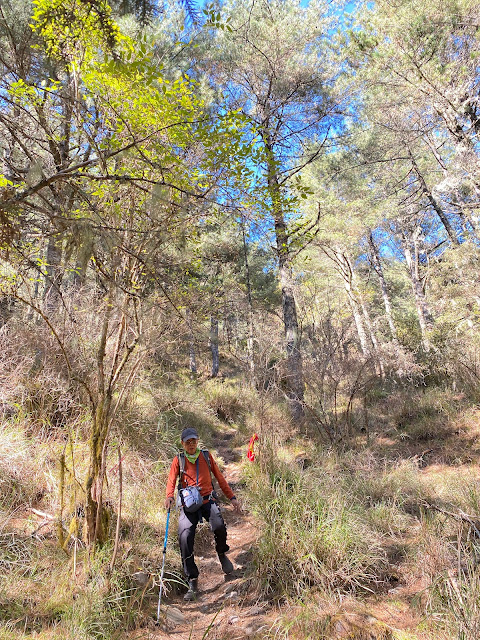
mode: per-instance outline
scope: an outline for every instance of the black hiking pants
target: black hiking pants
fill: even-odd
[[[202,518],[209,522],[215,541],[215,547],[217,554],[222,554],[228,551],[226,526],[219,508],[217,504],[212,501],[206,503],[197,511],[193,513],[187,513],[182,509],[180,510],[178,535],[184,572],[189,580],[198,578],[199,571],[194,559],[194,544],[196,528]]]

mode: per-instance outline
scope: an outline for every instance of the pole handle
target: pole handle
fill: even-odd
[[[167,515],[166,526],[164,541],[164,548],[163,553],[167,552],[166,551],[167,544],[168,538],[169,522],[170,518],[170,507],[167,511]]]

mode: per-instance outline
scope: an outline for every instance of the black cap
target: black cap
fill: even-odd
[[[185,442],[190,439],[199,439],[199,437],[198,433],[195,429],[191,427],[187,427],[182,431],[181,438],[181,442]]]

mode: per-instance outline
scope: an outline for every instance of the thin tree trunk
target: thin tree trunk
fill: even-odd
[[[187,308],[186,314],[189,336],[189,360],[190,370],[192,374],[197,374],[197,369],[196,354],[194,333],[192,328],[191,311]]]
[[[108,428],[108,416],[110,409],[110,398],[102,397],[98,402],[92,421],[92,428],[90,442],[89,468],[86,485],[86,502],[87,542],[89,546],[93,546],[96,542],[102,542],[105,532],[101,526],[102,518],[102,506],[100,490],[100,481],[104,481],[101,477],[103,447]]]
[[[61,276],[60,267],[62,259],[62,247],[61,240],[55,235],[50,235],[48,242],[46,256],[46,264],[45,285],[43,297],[46,310],[54,310],[58,304],[60,296],[60,290]]]
[[[430,204],[437,214],[453,244],[460,245],[459,240],[445,213],[438,202],[433,195],[426,182],[421,172],[411,151],[409,149],[409,153],[414,171],[421,185],[422,191],[427,198]]]
[[[112,403],[113,395],[121,375],[138,341],[141,330],[141,323],[136,323],[136,338],[128,345],[123,344],[127,328],[127,317],[128,295],[126,298],[121,320],[118,325],[116,341],[113,351],[110,372],[106,376],[106,350],[107,336],[109,331],[113,296],[110,290],[107,304],[99,347],[97,351],[97,367],[98,387],[96,408],[92,429],[89,472],[87,482],[87,518],[88,540],[90,545],[103,541],[106,533],[106,525],[109,521],[102,516],[103,504],[102,499],[106,470],[109,436],[113,418],[117,411],[127,390],[131,385],[141,361],[141,355],[130,372],[113,408]],[[133,303],[135,308],[138,303],[135,299]]]
[[[121,450],[119,446],[118,451],[118,463],[119,485],[119,491],[117,513],[117,519],[114,548],[112,556],[110,563],[110,572],[114,571],[113,570],[119,547],[120,533],[121,521],[122,509],[123,487],[123,480],[122,459]]]
[[[14,312],[14,299],[9,295],[2,295],[0,298],[0,327],[7,323],[7,322]]]
[[[357,287],[357,295],[359,299],[363,315],[365,322],[373,348],[373,354],[375,359],[376,373],[383,379],[385,375],[384,365],[380,351],[378,342],[373,326],[369,313],[362,296],[360,292]]]
[[[378,248],[375,243],[372,232],[370,232],[368,238],[370,248],[373,267],[379,278],[386,317],[388,322],[392,339],[396,346],[398,343],[398,334],[393,317],[391,304],[388,289],[384,275],[379,253]]]
[[[282,204],[282,195],[278,177],[277,168],[269,135],[268,130],[266,130],[265,146],[267,153],[268,173],[267,178],[269,191],[272,202],[272,209],[276,240],[276,245],[279,267],[279,277],[281,289],[283,317],[287,360],[286,365],[286,391],[292,417],[296,422],[304,419],[304,389],[302,356],[300,349],[300,343],[296,305],[289,261],[290,257],[289,244],[289,238],[286,226]]]
[[[331,256],[327,251],[327,255],[334,260],[343,279],[345,291],[346,291],[360,343],[361,351],[365,357],[371,356],[371,350],[364,322],[365,317],[362,311],[362,307],[354,290],[353,275],[352,267],[350,261],[345,253],[339,249],[336,249]]]
[[[89,467],[86,484],[86,508],[87,542],[90,547],[102,540],[103,532],[100,525],[102,508],[101,499],[101,481],[103,484],[103,478],[100,479],[105,440],[108,430],[111,401],[111,394],[105,378],[105,368],[106,346],[112,310],[113,297],[112,290],[112,285],[106,301],[106,306],[99,346],[97,350],[97,396],[95,405],[93,409],[91,434],[90,438]]]
[[[81,230],[82,237],[77,248],[76,264],[73,276],[73,287],[80,288],[85,284],[87,269],[93,254],[93,240],[88,230]]]
[[[342,277],[357,331],[362,352],[365,357],[372,356],[374,362],[377,375],[384,378],[384,367],[379,350],[379,347],[370,317],[357,283],[355,273],[350,258],[346,252],[339,249],[335,250],[332,255],[324,249],[326,253],[335,263]]]
[[[248,312],[248,324],[247,347],[247,360],[249,372],[250,383],[254,385],[255,379],[254,341],[254,322],[253,307],[251,285],[250,272],[248,258],[248,252],[245,231],[244,220],[242,216],[242,233],[246,281],[247,290]]]
[[[249,308],[248,315],[248,324],[247,347],[247,358],[249,374],[249,378],[252,385],[256,384],[255,383],[255,366],[254,343],[254,325],[253,312],[251,308]]]
[[[355,325],[359,339],[362,353],[366,357],[370,356],[370,350],[368,342],[366,330],[365,330],[363,317],[360,306],[353,293],[350,284],[344,279],[344,284],[347,294]]]
[[[212,357],[212,362],[211,377],[214,378],[218,376],[219,370],[219,331],[218,320],[215,316],[211,316],[210,338],[209,341]]]
[[[228,351],[232,351],[232,343],[234,335],[233,327],[233,323],[231,319],[231,313],[228,308],[228,304],[225,299],[225,303],[223,317],[223,325],[224,337],[225,337],[224,341],[226,344]]]
[[[434,323],[433,318],[428,306],[423,285],[419,276],[418,265],[418,256],[417,237],[420,230],[417,228],[410,237],[404,232],[402,232],[402,245],[403,247],[414,296],[416,309],[424,348],[428,351],[430,348],[427,332],[432,328]],[[413,244],[413,252],[411,244]]]

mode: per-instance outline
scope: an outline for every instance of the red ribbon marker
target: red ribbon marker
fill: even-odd
[[[255,459],[254,444],[258,439],[258,435],[255,433],[251,438],[249,442],[247,453],[247,457],[252,463]]]

